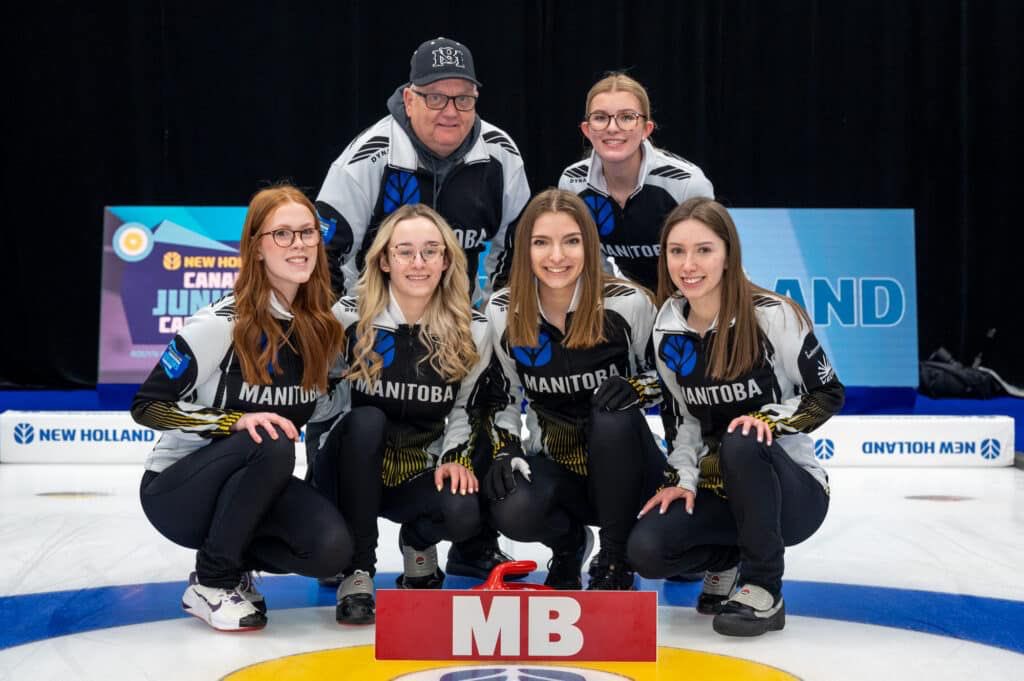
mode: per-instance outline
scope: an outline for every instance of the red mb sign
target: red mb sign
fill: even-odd
[[[657,594],[653,592],[516,591],[380,590],[377,594],[376,659],[465,659],[627,661],[655,661],[657,656]]]

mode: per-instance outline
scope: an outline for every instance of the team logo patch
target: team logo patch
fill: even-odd
[[[538,336],[538,345],[533,347],[527,346],[517,346],[512,348],[512,353],[515,360],[521,364],[528,366],[535,367],[543,366],[550,362],[552,350],[550,337],[547,332],[541,331]]]
[[[153,235],[149,228],[138,222],[129,222],[120,226],[113,235],[112,244],[115,254],[121,259],[128,262],[137,262],[143,260],[152,251],[154,244]]]
[[[696,365],[697,354],[695,345],[691,339],[681,335],[667,335],[663,340],[659,349],[659,355],[668,367],[680,377],[687,376],[692,373]]]
[[[591,195],[584,198],[584,201],[590,210],[601,237],[607,236],[613,232],[615,228],[615,218],[613,209],[611,203],[608,198],[596,195]]]
[[[176,339],[170,342],[160,359],[160,365],[169,379],[176,380],[182,376],[190,364],[191,358],[188,354],[180,351],[176,348]]]
[[[402,171],[397,171],[389,174],[385,183],[383,198],[383,207],[385,214],[389,214],[401,206],[420,202],[420,190],[417,179],[414,174]]]
[[[389,331],[382,329],[378,329],[373,349],[382,359],[384,368],[390,367],[393,362],[395,357],[396,343],[394,335]]]
[[[17,423],[14,429],[14,439],[17,444],[31,444],[34,440],[34,428],[30,423]]]
[[[317,216],[323,243],[329,243],[335,234],[337,227],[337,218],[326,218],[318,212]]]

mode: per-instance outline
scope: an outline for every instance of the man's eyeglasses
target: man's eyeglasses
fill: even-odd
[[[390,250],[394,259],[398,264],[406,266],[413,264],[418,253],[424,263],[431,263],[435,262],[445,254],[445,246],[436,245],[438,246],[430,245],[418,250],[412,247],[404,246],[394,247]]]
[[[599,131],[606,129],[610,124],[611,120],[614,119],[619,129],[623,131],[633,130],[641,120],[648,117],[638,112],[625,110],[612,114],[601,111],[593,112],[587,115],[586,120],[592,130]]]
[[[260,238],[270,235],[277,246],[284,248],[291,247],[294,241],[297,234],[304,246],[315,246],[321,241],[321,231],[317,228],[306,228],[301,230],[281,229],[260,233]]]
[[[425,93],[409,88],[413,93],[423,98],[427,108],[433,110],[442,110],[446,108],[449,101],[453,101],[456,110],[463,112],[469,112],[474,110],[478,97],[473,95],[463,95],[451,96],[440,93]]]

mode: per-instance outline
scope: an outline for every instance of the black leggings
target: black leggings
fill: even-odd
[[[781,592],[785,547],[800,543],[812,535],[822,523],[828,510],[829,498],[824,488],[810,473],[794,462],[776,441],[770,446],[757,442],[754,428],[745,436],[738,430],[723,437],[719,453],[721,469],[727,500],[707,490],[699,490],[692,517],[686,513],[682,501],[673,502],[664,516],[654,509],[637,523],[629,539],[628,556],[631,563],[642,576],[656,578],[705,570],[720,571],[731,567],[741,560],[742,581],[761,586],[776,595]]]
[[[144,513],[158,531],[176,544],[197,549],[196,568],[201,585],[231,589],[238,584],[242,571],[253,569],[276,573],[295,573],[323,578],[340,572],[352,556],[352,539],[341,516],[328,500],[304,482],[292,476],[295,459],[294,445],[279,428],[277,441],[264,434],[262,444],[256,444],[245,430],[219,439],[182,458],[160,473],[147,471],[142,478],[140,493]]]
[[[657,445],[642,412],[635,408],[620,412],[591,411],[587,434],[588,440],[587,476],[581,476],[544,456],[530,456],[527,460],[531,468],[531,481],[527,482],[516,472],[517,489],[502,500],[491,502],[490,513],[496,528],[512,539],[525,542],[538,541],[555,550],[568,550],[573,539],[572,527],[584,524],[600,526],[601,547],[615,554],[624,555],[626,542],[639,510],[662,482],[666,459]]]
[[[355,546],[351,569],[360,569],[375,573],[379,515],[401,524],[404,541],[415,550],[423,550],[442,540],[461,541],[472,537],[480,528],[480,509],[477,495],[452,495],[447,484],[440,493],[434,485],[434,470],[425,471],[395,487],[385,487],[382,482],[384,442],[387,421],[383,412],[375,407],[359,407],[349,412],[332,429],[324,447],[314,459],[312,478],[316,487],[337,501],[342,514],[352,529]]]

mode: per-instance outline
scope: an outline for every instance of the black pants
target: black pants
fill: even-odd
[[[179,545],[198,549],[196,568],[201,585],[231,589],[238,584],[242,571],[253,569],[276,573],[294,573],[318,577],[330,576],[342,570],[352,557],[352,539],[341,516],[328,500],[304,482],[292,476],[295,460],[294,445],[279,428],[277,441],[265,435],[259,445],[244,431],[218,439],[181,459],[160,473],[146,471],[139,490],[145,515],[161,534]]]
[[[490,513],[497,529],[515,541],[538,541],[557,551],[571,549],[572,527],[583,524],[599,526],[602,549],[623,557],[630,531],[643,504],[660,484],[665,468],[665,457],[658,447],[643,415],[639,408],[620,412],[591,411],[588,428],[588,475],[584,477],[543,456],[532,456],[527,459],[531,469],[531,481],[527,482],[517,473],[517,489],[502,500],[491,502]]]
[[[351,569],[363,569],[374,575],[378,537],[377,518],[381,516],[402,525],[403,538],[408,545],[417,550],[423,550],[442,540],[459,541],[472,537],[480,528],[480,507],[477,495],[452,495],[447,485],[439,492],[434,485],[433,470],[427,471],[395,487],[385,487],[382,482],[382,475],[386,418],[382,411],[374,407],[359,407],[349,412],[334,426],[323,448],[314,460],[312,478],[316,487],[332,498],[336,499],[342,514],[352,529],[355,546]]]
[[[758,442],[753,428],[746,437],[738,430],[723,437],[719,454],[727,500],[702,489],[698,494],[692,516],[687,514],[681,501],[673,502],[664,516],[653,510],[636,523],[628,542],[628,557],[635,569],[646,578],[662,578],[677,574],[730,568],[741,560],[742,582],[756,584],[775,594],[781,593],[785,547],[800,543],[812,535],[824,520],[829,504],[828,494],[812,475],[795,463],[776,441],[770,446]]]

